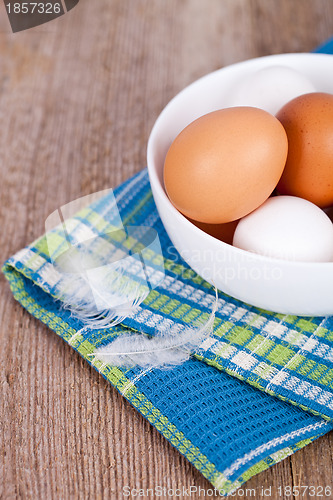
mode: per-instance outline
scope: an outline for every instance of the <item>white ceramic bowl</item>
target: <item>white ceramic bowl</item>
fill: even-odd
[[[234,84],[256,70],[273,65],[282,65],[290,67],[302,73],[312,81],[318,91],[333,93],[333,56],[322,54],[283,54],[259,58],[232,65],[207,75],[188,86],[169,102],[158,118],[152,130],[148,144],[148,168],[152,192],[161,218],[167,232],[175,247],[189,265],[200,275],[223,292],[250,304],[280,313],[313,316],[324,316],[333,314],[333,263],[305,263],[280,260],[254,254],[231,246],[205,233],[190,222],[172,205],[165,192],[163,181],[163,168],[165,156],[171,143],[181,130],[196,118],[209,112],[228,106],[226,99]]]

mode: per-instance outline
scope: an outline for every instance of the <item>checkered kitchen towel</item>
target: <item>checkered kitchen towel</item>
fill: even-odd
[[[115,190],[117,203],[123,223],[129,226],[150,226],[158,232],[163,251],[166,276],[157,288],[151,291],[134,317],[111,329],[87,331],[80,321],[72,317],[56,298],[57,294],[55,278],[48,251],[50,240],[54,248],[64,245],[64,236],[61,230],[53,230],[46,240],[45,235],[9,259],[3,269],[15,297],[28,311],[47,325],[72,346],[130,401],[168,440],[198,468],[211,483],[226,494],[234,490],[250,477],[277,462],[333,428],[333,318],[306,318],[279,315],[252,307],[220,293],[212,337],[205,341],[196,357],[170,370],[132,368],[124,369],[113,367],[89,356],[94,350],[130,329],[153,335],[156,328],[164,325],[181,329],[199,320],[206,321],[215,302],[212,287],[190,269],[177,253],[171,243],[158,216],[151,193],[147,173],[145,169]],[[88,230],[93,234],[101,220],[101,213],[107,224],[111,196],[107,195],[78,213],[72,220],[75,231]]]

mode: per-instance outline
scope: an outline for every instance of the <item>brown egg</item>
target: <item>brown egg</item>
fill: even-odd
[[[196,221],[189,219],[190,221],[200,229],[210,235],[222,241],[231,245],[232,243],[235,230],[239,221],[239,220],[232,221],[228,223],[218,224],[209,224]]]
[[[167,193],[171,201],[178,210],[191,219],[204,223],[219,224],[239,219],[255,209],[267,199],[274,189],[282,173],[287,155],[287,140],[285,131],[278,120],[267,112],[257,108],[247,107],[236,107],[224,109],[207,114],[194,121],[181,132],[172,143],[166,156],[164,167],[164,180]]]
[[[280,194],[292,195],[304,198],[323,208],[333,204],[333,95],[325,93],[311,93],[297,97],[285,105],[276,116],[285,128],[289,144],[288,155],[285,169],[279,182],[277,188]]]

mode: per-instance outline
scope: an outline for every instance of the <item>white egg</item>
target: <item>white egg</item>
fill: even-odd
[[[301,198],[289,196],[277,196],[268,199],[257,209],[242,219],[238,223],[233,240],[233,246],[252,252],[275,258],[304,262],[328,262],[333,260],[333,224],[325,212],[311,202]]]
[[[253,73],[236,84],[228,97],[228,106],[232,107],[237,106],[249,106],[261,108],[275,115],[287,102],[300,95],[316,91],[316,89],[310,80],[305,76],[293,69],[286,66],[280,66],[276,65],[264,68]]]

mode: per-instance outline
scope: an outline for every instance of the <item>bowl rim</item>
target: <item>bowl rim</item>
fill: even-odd
[[[158,135],[158,131],[165,115],[177,100],[181,99],[183,94],[187,93],[189,89],[222,72],[231,70],[236,67],[250,65],[259,60],[288,59],[298,58],[327,59],[333,60],[333,54],[329,54],[310,52],[304,52],[302,53],[286,53],[269,55],[243,60],[220,68],[204,75],[189,84],[176,94],[166,105],[162,110],[155,121],[150,133],[147,144],[147,166],[150,182],[154,187],[158,194],[167,205],[174,217],[205,239],[209,242],[213,240],[222,248],[224,247],[243,258],[245,257],[253,259],[258,263],[267,264],[283,265],[287,267],[301,267],[307,269],[314,268],[325,269],[329,269],[333,266],[333,262],[312,262],[280,259],[267,256],[241,249],[216,238],[199,228],[185,217],[182,213],[177,210],[171,202],[157,174],[152,152],[155,139]]]

